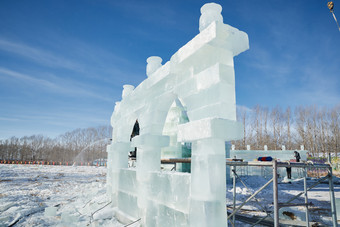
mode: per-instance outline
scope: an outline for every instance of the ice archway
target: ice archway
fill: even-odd
[[[225,141],[233,140],[242,138],[242,127],[236,120],[235,82],[233,57],[249,48],[247,34],[223,23],[220,4],[208,3],[201,8],[200,27],[200,33],[175,53],[163,66],[161,57],[154,56],[147,59],[146,71],[148,78],[135,88],[130,85],[124,85],[121,101],[116,103],[111,120],[113,131],[112,144],[108,146],[108,188],[118,218],[123,221],[141,218],[143,226],[226,226],[225,193],[226,189],[225,154]],[[190,122],[178,126],[178,141],[192,143],[192,155],[191,174],[183,173],[165,173],[160,171],[161,148],[169,145],[169,137],[162,134],[164,124],[169,108],[176,99],[180,99],[186,107]],[[131,147],[138,147],[137,159],[137,169],[127,169],[128,153]],[[140,135],[135,137],[130,141],[131,130],[137,118],[140,126]]]

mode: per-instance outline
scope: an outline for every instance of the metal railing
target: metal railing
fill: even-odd
[[[320,164],[315,164],[309,161],[305,162],[279,162],[276,160],[264,162],[258,161],[234,161],[228,158],[225,164],[232,167],[233,179],[233,209],[232,213],[228,215],[228,220],[234,227],[236,213],[246,204],[253,199],[258,203],[263,211],[266,212],[266,216],[256,220],[253,224],[253,226],[260,223],[266,218],[271,216],[261,205],[256,197],[256,196],[271,183],[273,183],[273,200],[274,210],[272,219],[275,227],[279,227],[279,208],[283,207],[300,206],[306,207],[306,226],[309,226],[308,196],[308,192],[315,187],[326,180],[328,180],[330,197],[333,227],[337,227],[337,221],[335,199],[333,182],[332,165],[331,166],[330,156],[328,163]],[[249,166],[266,167],[272,167],[272,178],[259,189],[250,196],[237,207],[236,206],[236,178],[240,180],[240,178],[236,171],[236,167],[251,167]],[[279,203],[278,184],[278,168],[288,168],[286,167],[302,169],[301,174],[303,174],[304,184],[304,191],[291,198],[284,203]],[[317,181],[316,183],[309,187],[307,187],[307,173],[310,168],[315,169],[326,169],[329,173]],[[161,164],[174,164],[176,167],[176,163],[191,163],[191,158],[171,158],[167,159],[162,159]],[[291,203],[296,199],[302,195],[304,196],[304,203]],[[246,185],[241,179],[241,183],[246,187]]]

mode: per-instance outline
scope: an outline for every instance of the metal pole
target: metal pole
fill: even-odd
[[[270,180],[264,185],[253,194],[249,197],[239,206],[227,217],[229,219],[239,210],[247,203],[259,193],[271,183],[272,183],[273,179]]]
[[[274,225],[275,227],[279,227],[279,213],[278,196],[278,184],[277,167],[277,160],[274,160],[273,163],[273,193],[274,211]]]
[[[232,166],[233,176],[233,212],[235,211],[236,203],[236,172],[235,174],[236,170],[236,167],[234,166]],[[232,219],[233,223],[235,223],[235,216],[234,214]]]
[[[330,164],[329,173],[329,188],[330,192],[331,208],[332,215],[333,227],[337,227],[337,220],[336,207],[335,200],[334,189],[332,177],[332,173],[331,158],[329,153],[328,160]]]
[[[309,217],[308,202],[307,187],[307,168],[304,168],[304,194],[306,206],[306,226],[309,226]]]
[[[308,191],[312,189],[321,183],[325,180],[326,180],[330,177],[328,176],[326,176],[320,179],[314,184],[307,189],[307,191]],[[288,203],[289,203],[294,200],[300,196],[304,194],[304,192],[302,192],[296,195],[292,198],[285,202]]]

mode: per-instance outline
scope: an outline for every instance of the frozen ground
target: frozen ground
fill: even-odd
[[[106,195],[106,189],[105,185],[106,175],[106,167],[100,167],[45,166],[33,165],[4,165],[0,164],[0,226],[114,226],[118,227],[123,225],[113,218],[114,211],[109,204],[110,200]],[[310,209],[311,217],[311,221],[318,222],[327,226],[331,225],[330,208],[328,184],[321,184],[309,193],[309,201],[313,204]],[[247,189],[238,181],[236,186],[237,192],[237,203],[239,204],[259,188],[266,183],[266,179],[259,177],[243,177],[242,179],[249,188]],[[297,194],[303,190],[303,180],[296,180],[291,183],[279,183],[279,189],[280,191],[279,196],[280,202],[284,202],[294,195]],[[272,187],[271,183],[265,190],[256,196],[266,210],[272,210]],[[242,214],[260,216],[265,214],[257,210],[258,204],[252,202],[242,210]],[[304,220],[304,210],[295,209],[291,210],[297,220]],[[340,182],[339,178],[335,178],[335,194],[336,198],[340,198]],[[228,205],[232,204],[232,189],[230,183],[227,191]],[[314,179],[309,179],[308,184],[309,186],[317,181]],[[303,198],[293,202],[303,202]],[[287,216],[280,216],[287,219],[292,218]],[[134,226],[138,226],[137,222]]]
[[[113,211],[109,204],[110,200],[106,195],[106,189],[105,185],[106,175],[106,167],[94,167],[50,166],[28,165],[0,165],[0,226],[123,226],[112,217]]]

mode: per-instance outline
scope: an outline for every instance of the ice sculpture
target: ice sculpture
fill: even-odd
[[[243,138],[242,125],[236,121],[235,81],[233,57],[248,49],[249,45],[247,34],[223,23],[223,18],[221,14],[222,7],[214,3],[207,3],[201,9],[201,16],[199,22],[200,33],[175,53],[168,62],[162,65],[162,58],[154,56],[147,59],[146,73],[148,77],[134,89],[132,85],[124,85],[122,100],[116,103],[111,120],[113,129],[112,144],[107,147],[108,157],[108,172],[107,179],[108,191],[111,195],[112,203],[116,210],[116,217],[123,223],[141,218],[142,226],[227,226],[225,201],[226,185],[225,142]],[[192,154],[191,173],[171,172],[160,171],[161,148],[169,147],[169,136],[163,134],[164,127],[170,106],[179,99],[187,111],[188,122],[177,125],[177,143],[192,143]],[[137,147],[137,168],[127,168],[128,156],[131,147]],[[130,142],[130,134],[137,118],[140,128],[140,135],[135,137]]]
[[[164,124],[163,135],[169,136],[169,146],[165,147],[161,149],[161,158],[186,158],[191,157],[191,143],[181,143],[177,141],[178,125],[186,123],[189,121],[186,111],[179,99],[176,99],[171,106],[167,116]],[[176,170],[182,172],[190,172],[190,163],[176,163]],[[173,165],[163,165],[161,169],[171,170],[173,167]]]

